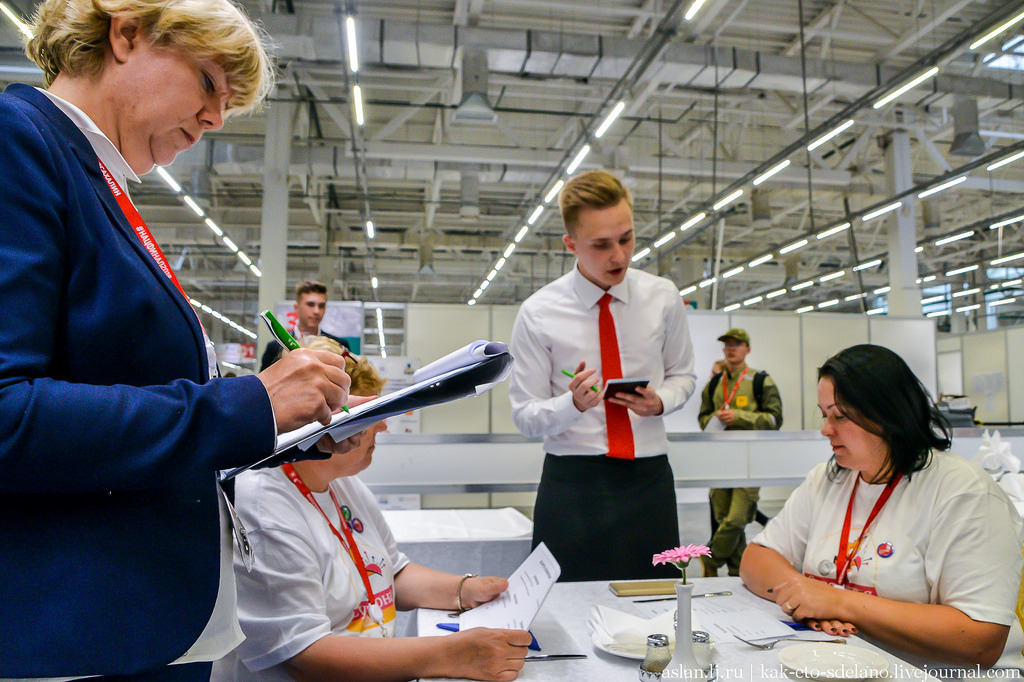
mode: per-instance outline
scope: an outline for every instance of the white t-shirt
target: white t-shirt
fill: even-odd
[[[929,466],[900,481],[867,532],[848,575],[849,588],[877,593],[881,597],[913,603],[943,604],[957,608],[974,620],[1012,626],[1000,665],[1013,665],[1008,656],[1024,665],[1021,653],[1024,637],[1014,611],[1024,563],[1020,542],[1021,520],[1004,492],[976,465],[950,453],[936,452]],[[824,462],[813,469],[803,484],[792,493],[782,510],[752,542],[776,550],[804,575],[835,581],[838,543],[855,478],[854,472],[842,471],[836,481],[829,480]],[[856,493],[848,542],[855,543],[871,510],[885,486],[860,482]]]
[[[255,555],[255,567],[250,574],[236,558],[239,621],[246,638],[234,657],[215,666],[215,679],[291,679],[279,666],[326,635],[380,637],[394,635],[395,607],[394,576],[410,562],[401,552],[371,492],[357,477],[346,477],[330,483],[347,517],[350,513],[353,535],[367,569],[375,602],[383,611],[383,627],[363,615],[367,612],[366,589],[353,561],[332,532],[320,512],[301,494],[282,470],[274,468],[246,472],[238,476],[235,495],[237,511],[248,531]],[[312,493],[337,530],[343,532],[330,493]]]

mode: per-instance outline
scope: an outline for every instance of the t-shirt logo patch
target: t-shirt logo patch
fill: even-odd
[[[884,542],[879,544],[877,548],[877,555],[881,558],[888,558],[892,556],[894,552],[894,548],[891,542]]]
[[[748,407],[748,396],[736,396],[736,407]]]

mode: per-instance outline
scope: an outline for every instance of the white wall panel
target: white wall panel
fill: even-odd
[[[518,432],[511,418],[511,409],[509,395],[509,381],[507,380],[490,390],[490,401],[491,433],[515,434]],[[512,329],[519,306],[487,306],[490,310],[490,339],[510,343]]]
[[[1009,420],[1007,381],[1007,353],[1006,349],[1007,337],[1006,332],[998,331],[990,333],[969,334],[962,337],[963,345],[963,358],[964,394],[970,397],[977,409],[975,417],[984,421],[1005,421]]]
[[[911,318],[876,316],[870,318],[869,329],[870,342],[891,349],[904,359],[929,392],[933,399],[937,396],[937,388],[936,333],[934,320],[927,318]]]
[[[820,313],[807,313],[800,316],[802,327],[801,360],[803,368],[802,382],[804,399],[803,412],[803,429],[818,429],[821,423],[820,412],[817,407],[817,369],[830,357],[839,351],[852,345],[868,342],[868,318],[862,315],[848,315]]]
[[[745,329],[751,336],[751,351],[747,359],[749,364],[756,369],[767,371],[778,386],[783,403],[783,421],[782,430],[801,430],[803,409],[800,351],[800,317],[789,313],[762,313],[737,311],[731,314],[731,326]]]

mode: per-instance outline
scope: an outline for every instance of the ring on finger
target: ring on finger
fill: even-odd
[[[785,610],[791,612],[795,610],[795,606],[794,608],[788,601],[786,601],[783,606]]]

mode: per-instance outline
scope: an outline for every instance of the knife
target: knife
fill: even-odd
[[[719,592],[714,592],[699,594],[693,594],[692,598],[704,597],[727,596],[732,596],[732,591],[721,591]],[[634,600],[633,603],[639,603],[654,602],[674,600],[678,598],[674,596],[669,597],[664,597],[649,599],[644,599]]]
[[[542,654],[538,655],[529,655],[525,657],[525,661],[541,661],[556,660],[579,659],[583,659],[589,657],[585,654]]]

